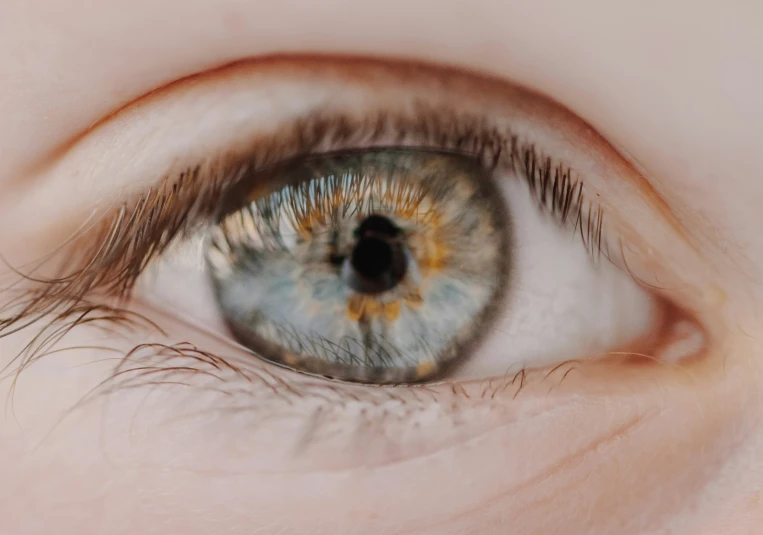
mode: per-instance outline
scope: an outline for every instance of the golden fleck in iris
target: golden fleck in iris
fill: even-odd
[[[436,367],[436,363],[430,360],[422,363],[416,368],[416,373],[418,377],[423,377],[431,375],[433,371],[435,371]]]

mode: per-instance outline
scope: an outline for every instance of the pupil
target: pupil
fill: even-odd
[[[400,229],[386,217],[378,215],[371,215],[362,221],[355,231],[355,235],[358,240],[352,251],[349,261],[343,270],[343,278],[346,284],[358,292],[372,294],[384,292],[392,288],[402,280],[406,272],[406,259],[402,245],[396,239],[400,233]]]
[[[367,278],[377,278],[389,269],[392,265],[393,255],[392,247],[387,242],[382,239],[374,237],[367,237],[360,240],[353,250],[351,262],[353,267],[360,276]]]

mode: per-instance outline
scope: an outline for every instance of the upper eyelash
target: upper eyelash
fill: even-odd
[[[91,311],[101,315],[101,323],[116,318],[125,323],[142,320],[128,313],[124,305],[141,273],[177,239],[194,234],[213,222],[222,209],[221,200],[237,189],[248,193],[252,179],[288,160],[317,153],[383,146],[432,149],[457,152],[475,157],[489,170],[506,169],[525,179],[541,208],[554,215],[562,224],[574,216],[574,227],[593,256],[602,253],[603,212],[599,204],[586,203],[583,184],[566,165],[541,154],[532,143],[523,144],[510,130],[496,127],[483,117],[419,104],[407,116],[381,112],[361,119],[350,116],[315,113],[298,120],[281,132],[256,141],[247,153],[210,158],[173,176],[167,176],[161,184],[133,200],[126,201],[111,216],[100,221],[90,230],[77,237],[57,259],[49,259],[57,276],[46,279],[34,278],[31,273],[15,272],[30,281],[29,287],[19,291],[0,308],[0,338],[51,316],[56,319],[51,325],[66,325],[65,329],[55,327],[27,349],[17,366],[18,370],[37,357],[68,331],[85,321],[92,322]],[[107,304],[87,300],[93,294],[117,300]]]
[[[582,181],[573,177],[571,171],[560,164],[555,166],[549,156],[539,163],[533,148],[524,154],[524,176],[540,207],[557,216],[561,223],[567,222],[570,216],[574,216],[574,231],[578,233],[594,261],[603,255],[609,259],[609,252],[605,248],[606,244],[603,234],[604,211],[602,205],[585,202],[584,185]]]
[[[583,238],[594,250],[602,245],[602,214],[600,205],[586,205],[583,184],[567,166],[539,153],[533,144],[522,145],[516,135],[490,125],[485,119],[471,115],[458,115],[449,110],[429,108],[422,104],[410,115],[401,116],[379,113],[370,118],[355,120],[349,116],[312,114],[295,122],[287,131],[256,143],[248,154],[205,159],[210,163],[196,165],[165,179],[162,184],[131,201],[124,202],[112,217],[97,225],[100,230],[86,233],[74,241],[73,252],[61,263],[66,266],[77,265],[80,269],[44,282],[79,289],[65,293],[78,296],[85,285],[89,291],[97,288],[125,296],[150,260],[162,252],[181,234],[187,234],[212,221],[222,208],[218,203],[225,194],[236,188],[246,191],[251,188],[251,177],[262,174],[288,160],[314,154],[318,147],[337,147],[335,151],[358,148],[358,144],[373,146],[379,139],[389,140],[391,132],[397,136],[383,147],[425,148],[465,153],[477,158],[489,169],[504,168],[523,176],[541,207],[558,217],[562,224],[574,215]],[[91,245],[83,252],[79,247],[84,241]],[[183,210],[173,210],[179,203]]]

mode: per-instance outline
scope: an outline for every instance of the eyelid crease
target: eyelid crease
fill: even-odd
[[[637,188],[648,200],[650,207],[660,214],[663,220],[689,247],[700,258],[706,258],[696,239],[693,239],[694,233],[687,227],[685,222],[681,219],[665,197],[648,177],[648,173],[644,165],[639,162],[624,146],[608,139],[606,141],[628,164],[633,170],[633,180],[636,184]]]
[[[227,62],[220,65],[211,67],[202,72],[190,74],[174,79],[163,85],[152,89],[144,93],[125,100],[120,105],[94,120],[85,128],[78,131],[54,147],[32,164],[23,169],[19,176],[35,176],[42,175],[67,153],[95,130],[112,120],[126,110],[140,102],[150,99],[186,82],[205,77],[212,76],[245,63],[250,64],[278,60],[280,56],[275,55],[258,58],[252,58],[231,62]]]
[[[344,55],[305,53],[274,53],[256,57],[251,57],[233,60],[210,66],[204,70],[175,78],[142,94],[136,95],[126,99],[118,106],[91,121],[87,127],[76,132],[50,150],[31,165],[24,168],[20,176],[37,176],[42,174],[88,135],[135,105],[149,101],[188,83],[216,77],[221,77],[241,69],[262,68],[278,68],[283,65],[289,70],[297,66],[325,63],[344,66],[349,72],[355,67],[372,67],[388,70],[391,62],[397,76],[418,76],[425,70],[429,77],[435,78],[440,84],[447,84],[449,77],[469,75],[474,85],[483,85],[508,84],[508,81],[486,73],[470,73],[462,68],[458,68],[445,65],[435,65],[422,60],[408,59],[389,60],[384,58]]]

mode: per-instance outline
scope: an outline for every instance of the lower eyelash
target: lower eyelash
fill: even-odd
[[[200,350],[190,343],[164,344],[153,343],[138,345],[123,358],[113,374],[78,403],[73,410],[99,398],[125,394],[135,390],[145,391],[147,397],[154,388],[173,389],[182,395],[172,397],[173,405],[167,412],[167,420],[153,421],[160,426],[196,418],[203,422],[218,415],[239,420],[252,433],[267,429],[266,423],[280,419],[297,420],[293,444],[283,444],[295,457],[307,453],[310,448],[320,445],[321,437],[383,440],[394,446],[398,437],[389,434],[389,425],[411,425],[419,415],[429,420],[432,410],[436,410],[438,419],[450,421],[451,426],[464,425],[463,411],[477,408],[501,414],[529,387],[542,386],[550,391],[562,383],[576,366],[574,361],[563,363],[550,370],[521,370],[505,377],[482,380],[477,387],[468,389],[456,382],[400,387],[360,387],[334,381],[305,379],[293,384],[279,376],[279,371],[256,365],[254,361],[242,362],[239,367],[231,361]],[[136,410],[146,410],[154,419],[155,413],[141,402]],[[132,414],[132,421],[144,415]]]

